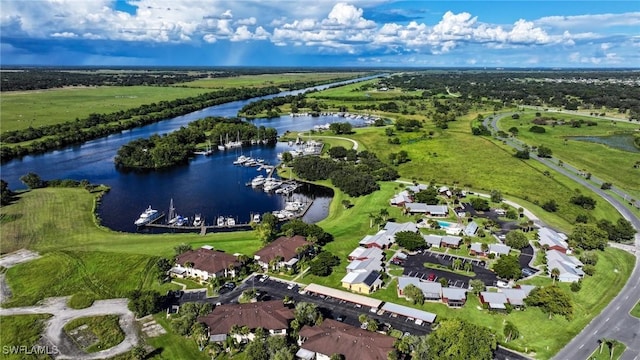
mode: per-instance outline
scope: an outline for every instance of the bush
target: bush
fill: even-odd
[[[586,275],[593,276],[593,275],[595,272],[596,271],[595,266],[591,265],[584,265],[583,268],[583,270]]]
[[[544,133],[546,132],[545,128],[540,126],[534,125],[529,130],[530,132],[537,133]]]
[[[603,190],[607,190],[611,189],[612,185],[611,183],[605,182],[603,184],[602,182],[601,189]]]
[[[558,209],[558,205],[556,201],[552,199],[544,203],[541,207],[545,210],[549,212],[556,212]]]
[[[582,282],[580,281],[575,282],[571,283],[570,288],[572,292],[579,292],[581,290]]]

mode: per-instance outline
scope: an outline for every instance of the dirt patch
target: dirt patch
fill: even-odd
[[[86,351],[87,348],[99,341],[96,335],[89,329],[88,325],[83,325],[71,331],[70,330],[67,334],[76,344],[81,349]]]
[[[141,325],[141,329],[144,334],[148,337],[157,337],[167,333],[165,329],[159,324],[151,316],[147,316],[138,320]]]
[[[36,252],[24,249],[20,249],[12,253],[7,254],[0,257],[0,266],[7,268],[14,266],[20,263],[26,262],[40,257],[40,255]]]

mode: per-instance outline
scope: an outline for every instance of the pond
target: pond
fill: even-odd
[[[640,153],[640,149],[634,143],[634,135],[630,134],[614,134],[616,135],[598,136],[587,136],[567,137],[571,140],[583,141],[601,144],[617,149],[630,152]]]

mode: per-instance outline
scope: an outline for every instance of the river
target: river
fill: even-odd
[[[263,159],[270,164],[277,163],[277,153],[291,149],[287,143],[246,147],[230,151],[216,152],[210,156],[196,156],[189,164],[162,171],[150,172],[129,172],[116,170],[113,160],[119,148],[132,140],[149,137],[153,134],[166,134],[201,118],[209,116],[235,117],[241,107],[256,100],[296,94],[314,89],[321,90],[332,86],[371,79],[377,75],[315,87],[213,106],[191,113],[162,121],[63,149],[10,161],[0,167],[2,177],[12,190],[25,188],[18,178],[29,172],[35,172],[43,179],[88,179],[91,183],[108,185],[112,189],[102,200],[99,213],[103,225],[117,231],[133,232],[137,230],[133,223],[140,213],[150,205],[156,209],[167,212],[172,198],[178,214],[192,218],[195,214],[202,214],[207,224],[212,224],[218,216],[232,216],[240,223],[248,222],[251,213],[262,213],[282,209],[286,199],[281,195],[269,194],[244,185],[261,172],[252,167],[233,166],[233,161],[241,154]],[[301,117],[283,116],[275,119],[258,119],[251,121],[257,126],[273,127],[281,134],[287,131],[300,131],[310,129],[317,125],[335,122],[344,122],[345,118],[335,116]],[[304,219],[308,222],[316,222],[326,217],[332,196],[332,190],[315,186],[306,186],[292,196],[297,199],[316,199]],[[356,126],[359,120],[348,120]]]

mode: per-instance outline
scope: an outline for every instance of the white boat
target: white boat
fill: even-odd
[[[202,224],[202,219],[201,214],[196,214],[194,218],[193,225],[195,227],[201,226]]]
[[[264,179],[263,175],[258,175],[258,176],[254,178],[251,182],[251,186],[253,187],[257,187],[262,186],[265,182],[265,177]]]
[[[249,157],[242,155],[241,155],[232,163],[235,165],[241,165],[245,163],[246,161],[250,159]]]
[[[150,223],[159,218],[162,215],[156,210],[151,208],[151,204],[144,212],[140,214],[139,218],[134,222],[135,225],[140,226]]]
[[[275,179],[270,178],[266,180],[264,184],[264,188],[263,188],[265,192],[269,192],[275,190],[281,186],[283,182]]]
[[[187,224],[188,220],[187,218],[180,216],[178,216],[176,222],[175,221],[175,226],[183,226]]]
[[[220,136],[219,145],[218,143],[217,147],[219,151],[224,151],[226,149],[223,143],[222,136],[221,134]]]
[[[253,215],[252,220],[256,224],[261,222],[261,218],[260,214],[257,213]]]
[[[226,220],[226,225],[230,227],[235,226],[236,224],[236,222],[234,218],[232,217],[227,217]]]
[[[219,216],[216,223],[218,227],[221,227],[225,225],[225,218],[223,216]]]

